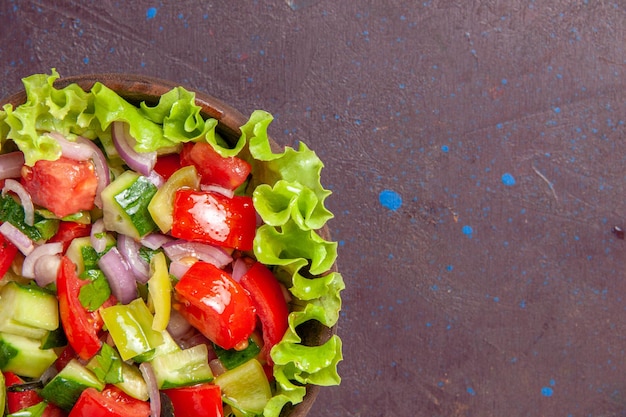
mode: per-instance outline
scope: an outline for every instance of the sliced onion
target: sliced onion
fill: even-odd
[[[156,171],[152,170],[146,177],[150,183],[151,182],[156,188],[161,188],[165,182],[165,179],[159,174]]]
[[[233,263],[232,277],[235,281],[239,282],[241,279],[247,272],[250,267],[250,265],[243,259],[245,258],[237,258]]]
[[[149,278],[149,264],[139,256],[141,245],[128,235],[120,234],[117,241],[117,247],[121,255],[124,259],[138,282],[145,284]]]
[[[19,178],[21,175],[21,169],[25,162],[23,152],[15,151],[17,152],[11,152],[6,154],[0,155],[0,179],[15,178]]]
[[[226,368],[220,360],[220,359],[217,358],[210,361],[209,360],[209,365],[214,376],[216,377],[226,372]]]
[[[95,251],[99,253],[104,251],[106,249],[107,241],[105,233],[106,233],[103,219],[97,219],[93,224],[91,228],[90,234],[90,238],[91,244]]]
[[[161,413],[161,400],[158,385],[154,371],[149,362],[144,362],[138,365],[142,375],[148,387],[151,417],[160,417]]]
[[[92,159],[98,180],[96,191],[96,195],[94,203],[97,207],[102,208],[101,193],[104,188],[110,183],[110,173],[106,159],[103,153],[97,145],[92,141],[86,138],[78,137],[76,141],[91,148],[92,152]]]
[[[140,153],[134,150],[133,146],[135,139],[130,136],[128,125],[124,122],[117,121],[112,123],[112,137],[114,145],[120,156],[130,168],[147,177],[153,169],[156,162],[157,153],[155,152]]]
[[[17,228],[8,222],[5,222],[0,225],[0,232],[19,249],[21,253],[27,256],[34,250],[34,244],[32,240],[26,235]]]
[[[63,248],[63,242],[54,242],[52,243],[46,243],[41,245],[37,247],[29,254],[24,259],[22,267],[22,275],[26,278],[36,278],[35,266],[41,257],[48,255],[56,255],[62,252]]]
[[[52,283],[56,282],[57,277],[59,268],[61,263],[61,258],[57,255],[43,255],[35,262],[34,269],[35,281],[40,287],[44,287]]]
[[[138,294],[135,278],[130,268],[125,262],[122,256],[119,252],[116,247],[113,247],[102,256],[98,261],[98,265],[105,275],[109,284],[112,293],[121,304],[127,304],[137,298]]]
[[[233,190],[223,187],[216,185],[211,184],[209,185],[201,184],[200,188],[203,191],[211,192],[215,192],[225,196],[231,199],[234,195],[234,190]]]
[[[140,242],[144,246],[150,249],[155,250],[159,249],[164,244],[171,241],[172,239],[171,237],[160,233],[151,233],[142,238]]]
[[[173,260],[180,260],[187,257],[192,257],[206,262],[211,263],[220,268],[222,268],[232,262],[232,257],[221,248],[207,244],[178,239],[170,242],[162,246],[167,256]]]
[[[6,195],[8,192],[13,192],[17,195],[24,210],[24,214],[25,216],[24,220],[27,225],[32,226],[34,223],[34,207],[32,199],[29,192],[17,181],[13,179],[6,179],[4,186],[2,190],[2,195]]]
[[[182,278],[182,277],[187,271],[190,267],[191,265],[188,263],[180,261],[176,261],[174,260],[170,262],[169,273],[178,279]]]
[[[68,140],[65,136],[60,133],[56,132],[50,132],[48,135],[54,139],[60,146],[62,155],[67,158],[79,161],[84,161],[90,159],[93,153],[92,148],[81,142],[76,142]]]
[[[178,339],[182,337],[192,330],[193,328],[189,322],[177,311],[179,310],[172,309],[167,327],[167,331],[174,339]]]

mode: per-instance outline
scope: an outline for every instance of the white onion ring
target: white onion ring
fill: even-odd
[[[32,252],[25,257],[22,267],[22,276],[32,279],[36,278],[35,267],[36,263],[42,256],[51,255],[56,255],[61,253],[63,249],[63,242],[54,242],[52,243],[46,243],[41,245],[34,248]]]
[[[203,191],[210,192],[214,192],[222,195],[226,197],[231,198],[234,196],[234,190],[229,189],[221,186],[210,184],[211,185],[201,184],[199,188]]]
[[[171,237],[160,233],[152,233],[140,239],[142,245],[150,249],[155,250],[159,249],[164,244],[171,241],[172,239]]]
[[[13,179],[6,179],[4,186],[2,190],[2,196],[6,195],[9,191],[14,192],[18,197],[23,208],[25,217],[24,218],[25,223],[30,226],[33,226],[34,222],[34,205],[31,197],[29,192],[24,188],[24,186],[17,181]]]
[[[149,264],[139,256],[141,245],[132,238],[127,235],[122,234],[118,235],[117,248],[134,275],[137,281],[143,284],[147,283],[150,277]]]
[[[169,273],[178,279],[182,278],[182,277],[187,271],[190,267],[191,265],[187,263],[173,260],[170,264],[169,269]]]
[[[21,169],[25,162],[23,153],[18,151],[12,152],[6,154],[0,155],[0,179],[15,178],[19,178],[21,174]]]
[[[19,249],[21,253],[27,256],[34,250],[34,244],[32,240],[15,226],[8,222],[5,222],[0,225],[0,232]]]

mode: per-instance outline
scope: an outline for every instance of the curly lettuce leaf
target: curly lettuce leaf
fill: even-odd
[[[59,78],[59,74],[53,69],[51,75],[38,74],[22,79],[26,94],[26,102],[14,109],[10,104],[5,105],[0,113],[0,131],[2,143],[7,139],[13,140],[19,149],[24,153],[26,164],[32,166],[39,159],[54,160],[60,158],[61,150],[57,142],[45,133],[55,131],[70,137],[78,135],[91,138],[95,138],[100,130],[94,114],[94,105],[92,96],[84,91],[77,85],[73,84],[61,89],[56,89],[53,85],[54,81]]]

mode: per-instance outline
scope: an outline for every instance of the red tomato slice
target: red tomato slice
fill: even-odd
[[[71,417],[146,417],[150,416],[150,406],[148,402],[135,399],[131,397],[112,385],[108,385],[102,392],[90,387],[83,391],[68,416]]]
[[[61,221],[57,232],[48,242],[63,242],[63,252],[65,252],[69,246],[73,239],[81,237],[89,236],[91,229],[91,224],[84,224],[75,222],[67,221]]]
[[[82,280],[78,278],[75,264],[68,258],[63,255],[57,278],[57,294],[59,302],[59,309],[61,321],[70,345],[82,360],[88,360],[98,352],[102,343],[99,338],[98,333],[101,329],[103,325],[103,321],[98,311],[90,312],[83,307],[78,298],[81,286],[88,284],[89,280]]]
[[[158,158],[154,167],[154,170],[166,180],[176,171],[181,168],[181,162],[179,154],[167,154],[156,157]]]
[[[255,311],[249,296],[239,283],[233,280],[229,274],[213,265],[205,262],[199,261],[192,265],[175,286],[176,307],[184,318],[210,340],[225,349],[230,349],[247,340],[255,328],[256,322]]]
[[[98,181],[92,161],[77,161],[64,157],[54,161],[38,160],[33,167],[23,166],[21,183],[31,195],[33,202],[38,205],[46,208],[59,217],[64,217],[82,210],[91,210],[94,206],[94,201]]]
[[[192,241],[197,241],[246,251],[253,249],[253,241],[256,231],[256,212],[253,205],[252,198],[245,196],[235,196],[230,198],[218,193],[198,191],[187,189],[180,189],[175,194],[171,234],[176,237]]]
[[[188,143],[184,145],[180,155],[181,166],[195,165],[200,176],[202,184],[214,184],[229,189],[234,190],[245,182],[251,170],[250,164],[241,158],[235,157],[223,157],[213,149],[211,144],[204,142]]]
[[[169,389],[162,391],[171,399],[174,410],[176,416],[213,417],[223,417],[223,408],[221,396],[221,388],[217,385],[205,383],[190,387]]]
[[[289,310],[280,285],[278,281],[270,270],[260,262],[256,262],[241,278],[240,283],[249,294],[261,323],[263,336],[264,345],[262,351],[267,363],[271,366],[273,362],[270,356],[270,351],[273,346],[281,340],[288,328],[288,318]]]
[[[6,395],[6,401],[8,413],[12,414],[24,409],[40,403],[44,401],[35,390],[19,391],[13,391],[7,390]],[[48,403],[41,417],[62,417],[66,415],[65,412],[54,404]],[[6,387],[23,384],[25,381],[17,375],[10,372],[4,373]]]
[[[0,277],[1,279],[11,266],[11,265],[17,254],[18,250],[16,246],[7,239],[0,233]]]

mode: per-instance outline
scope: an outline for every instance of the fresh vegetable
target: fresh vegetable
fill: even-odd
[[[336,325],[344,285],[341,275],[332,270],[338,247],[317,233],[333,215],[323,205],[330,192],[320,185],[321,160],[303,144],[276,154],[270,146],[267,129],[273,117],[257,110],[241,128],[240,138],[230,143],[221,136],[217,119],[205,118],[192,93],[179,86],[163,94],[155,105],[133,104],[99,82],[86,91],[75,84],[59,89],[53,84],[59,75],[53,70],[51,75],[38,74],[24,79],[26,103],[17,107],[7,104],[0,111],[0,272],[4,276],[0,302],[0,369],[35,382],[38,397],[18,412],[33,415],[68,412],[70,416],[158,415],[169,407],[184,415],[221,415],[228,409],[236,415],[277,417],[286,404],[302,402],[308,384],[335,385],[340,382],[336,364],[342,359],[340,339],[335,335],[316,347],[301,339],[300,330],[310,322],[329,327]]]

